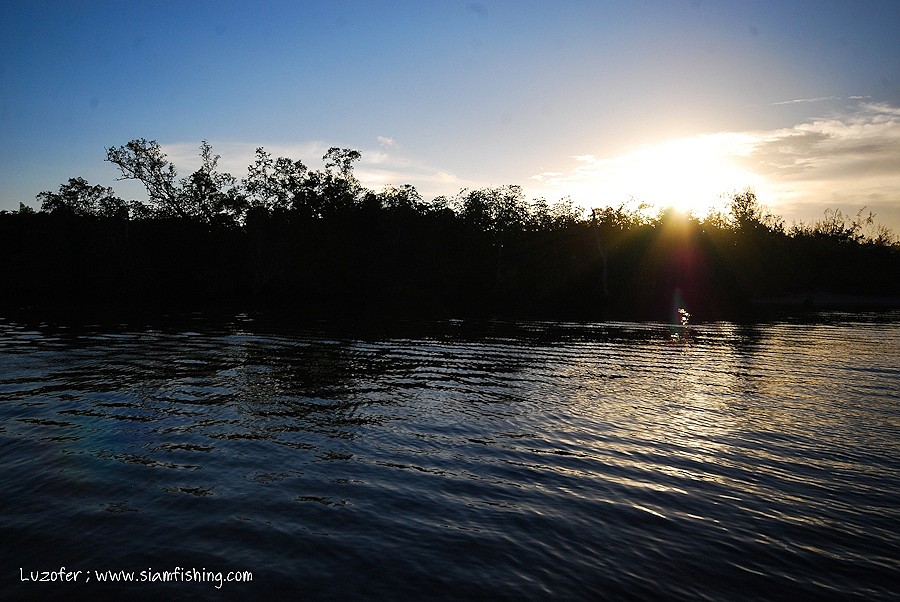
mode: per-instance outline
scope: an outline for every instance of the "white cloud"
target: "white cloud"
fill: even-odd
[[[370,151],[363,151],[363,155],[361,160],[361,164],[366,165],[366,164],[373,165],[388,164],[392,162],[392,157],[389,153],[385,152],[369,150]]]
[[[437,182],[444,183],[455,183],[459,182],[459,178],[455,175],[444,171],[439,171],[434,174],[434,178]]]
[[[396,144],[395,140],[391,137],[382,136],[378,136],[377,139],[380,145],[384,147],[394,147]]]
[[[356,175],[364,186],[377,191],[387,186],[413,185],[425,199],[429,200],[441,195],[452,196],[462,188],[483,188],[484,184],[472,181],[466,181],[447,170],[438,169],[426,163],[411,160],[403,156],[382,153],[376,160],[366,160],[374,152],[362,150],[363,157],[356,171]]]

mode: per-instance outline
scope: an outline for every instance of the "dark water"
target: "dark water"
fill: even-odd
[[[816,323],[706,324],[679,330],[655,324],[440,323],[361,331],[323,326],[278,330],[247,318],[161,325],[71,328],[0,321],[0,599],[67,598],[87,593],[130,599],[604,599],[859,599],[895,599],[900,593],[900,314],[876,317],[831,315]],[[93,571],[173,571],[178,567],[211,575],[211,582],[98,583]],[[83,571],[73,583],[23,581],[31,571],[55,570]],[[215,583],[216,572],[251,571],[253,581]]]

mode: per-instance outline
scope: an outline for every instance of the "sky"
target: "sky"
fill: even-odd
[[[864,206],[882,223],[900,234],[900,4],[897,0],[731,1],[700,0],[408,2],[355,1],[301,2],[4,0],[0,5],[0,209],[17,209],[21,201],[36,208],[35,195],[76,177],[113,188],[123,198],[147,198],[135,182],[121,182],[116,167],[105,161],[106,149],[139,137],[158,141],[184,177],[199,166],[198,148],[202,140],[210,141],[223,169],[243,178],[257,146],[320,168],[322,155],[331,145],[362,151],[356,174],[369,189],[414,184],[426,200],[467,189],[518,184],[529,198],[570,199],[585,208],[644,203],[703,211],[733,192],[752,187],[761,202],[790,223],[820,219],[827,208],[853,215]]]

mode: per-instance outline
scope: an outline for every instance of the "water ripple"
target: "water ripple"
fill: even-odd
[[[248,598],[292,589],[312,597],[563,599],[893,599],[900,570],[900,405],[900,327],[895,317],[861,318],[836,314],[816,323],[705,324],[674,331],[665,324],[440,323],[376,332],[318,326],[273,330],[246,317],[222,325],[196,321],[189,326],[64,328],[0,321],[0,529],[9,545],[3,555],[4,574],[18,574],[16,567],[85,563],[83,570],[206,565],[254,571],[254,583],[233,587]],[[178,598],[215,597],[219,590],[185,584],[165,592]],[[163,591],[122,586],[106,592],[157,598]],[[72,591],[47,588],[41,595],[62,598]]]

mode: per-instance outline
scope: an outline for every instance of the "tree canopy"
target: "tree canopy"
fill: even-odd
[[[588,213],[567,198],[551,203],[544,199],[527,200],[521,187],[513,185],[459,191],[456,195],[427,201],[409,184],[374,191],[364,188],[354,174],[360,151],[331,147],[323,157],[324,169],[310,169],[299,158],[275,157],[260,147],[242,180],[219,170],[220,158],[204,140],[199,147],[200,168],[182,179],[155,140],[137,139],[107,150],[107,160],[117,166],[123,179],[139,180],[147,190],[147,201],[124,201],[110,189],[76,178],[37,195],[40,209],[0,214],[0,247],[8,261],[0,267],[0,277],[8,284],[4,299],[46,303],[91,299],[104,303],[225,303],[273,305],[303,312],[545,316],[549,317],[672,316],[674,299],[696,316],[714,316],[746,309],[753,300],[822,291],[850,294],[900,294],[900,250],[895,236],[862,209],[854,217],[830,209],[820,221],[785,228],[783,220],[767,211],[751,189],[731,194],[726,212],[700,217],[664,211],[652,215],[645,206],[595,207]]]

